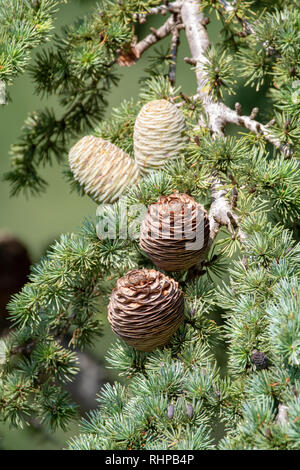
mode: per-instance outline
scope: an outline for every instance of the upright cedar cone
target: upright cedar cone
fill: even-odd
[[[209,221],[207,213],[201,205],[195,202],[193,198],[186,194],[179,194],[175,193],[168,196],[162,196],[157,202],[150,205],[145,218],[142,223],[140,234],[140,247],[148,256],[156,266],[167,271],[177,271],[189,268],[197,263],[206,248],[209,237]]]
[[[139,175],[139,170],[137,164],[124,152],[119,148],[113,144],[100,138],[92,136],[84,136],[76,145],[72,147],[69,153],[69,160],[70,166],[75,178],[79,182],[89,196],[90,195],[97,203],[114,203],[121,195],[127,186],[136,182]]]
[[[170,158],[178,157],[182,152],[186,146],[187,142],[185,121],[181,113],[176,106],[165,100],[154,100],[144,105],[138,115],[136,121],[134,129],[134,148],[135,160],[143,173],[160,167]]]
[[[144,268],[140,270],[133,270],[128,273],[117,281],[117,287],[113,290],[108,307],[108,319],[114,333],[131,346],[141,351],[151,351],[157,347],[167,344],[171,337],[178,328],[184,317],[184,299],[176,281],[155,270],[148,270]]]

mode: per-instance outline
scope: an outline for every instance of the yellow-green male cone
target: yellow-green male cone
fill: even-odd
[[[144,105],[140,111],[137,117],[134,129],[134,150],[135,160],[139,167],[142,173],[146,173],[151,170],[158,169],[169,159],[178,157],[186,147],[187,142],[186,127],[183,115],[178,108],[167,100],[162,99],[151,101]]]
[[[131,159],[129,155],[115,145],[103,139],[92,136],[85,136],[70,149],[69,156],[69,163],[73,174],[75,178],[89,195],[98,203],[112,203],[118,200],[128,185],[135,184],[139,176],[139,170],[137,164]]]

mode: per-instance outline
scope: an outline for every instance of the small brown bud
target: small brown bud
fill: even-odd
[[[258,107],[254,107],[251,112],[250,117],[250,119],[255,119],[255,118],[257,115],[259,111],[259,108]]]
[[[255,365],[257,370],[260,370],[268,368],[269,364],[269,361],[267,357],[264,353],[254,349],[251,355],[251,362]]]
[[[265,435],[267,439],[271,439],[273,435],[270,428],[267,428]]]
[[[242,111],[242,108],[240,103],[236,102],[235,105],[235,109],[238,115],[241,115]]]
[[[210,22],[210,18],[209,17],[205,17],[205,19],[204,17],[202,21],[201,19],[201,22],[202,26],[206,27]]]
[[[199,136],[194,136],[194,140],[197,145],[200,146],[200,140]]]

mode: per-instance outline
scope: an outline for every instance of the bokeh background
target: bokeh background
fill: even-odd
[[[16,237],[26,246],[31,262],[36,263],[51,243],[63,233],[76,231],[85,217],[95,216],[96,206],[88,197],[80,197],[74,193],[70,193],[70,189],[62,174],[62,168],[56,164],[44,168],[42,176],[50,183],[46,193],[40,197],[10,197],[9,184],[0,182],[0,234],[6,232]],[[55,98],[43,99],[36,95],[29,74],[24,74],[16,80],[10,91],[12,102],[4,106],[0,106],[0,171],[1,175],[10,169],[9,146],[16,142],[25,118],[29,112],[47,105],[53,107],[56,112],[60,110]],[[56,449],[63,448],[67,440],[73,435],[78,433],[78,422],[74,424],[67,433],[61,431],[51,434],[47,430],[33,422],[31,427],[24,430],[11,429],[6,425],[0,424],[0,449]],[[75,385],[78,400],[84,394],[88,397],[85,404],[87,409],[95,404],[95,382],[93,374],[97,376],[96,384],[100,387],[103,382],[115,379],[117,375],[105,369],[105,354],[114,337],[106,323],[105,333],[88,357],[82,357],[82,368],[89,372],[81,375],[80,379]],[[147,63],[147,57],[152,53],[150,49],[133,67],[124,67],[119,69],[121,80],[118,86],[112,90],[107,111],[107,117],[114,106],[118,106],[123,99],[137,98],[140,86],[139,79],[143,74],[143,69]],[[96,2],[92,0],[69,0],[67,4],[62,5],[56,15],[55,30],[58,34],[63,25],[72,23],[78,18],[88,13]],[[177,82],[185,93],[192,94],[196,92],[196,83],[194,73],[182,59],[190,54],[182,32],[177,69]],[[242,89],[242,83],[238,82],[238,95],[227,98],[227,104],[233,106],[235,101],[241,102],[245,113],[250,112],[253,106],[259,105],[264,109],[265,104],[260,102],[263,91],[258,94],[251,88]],[[220,25],[213,17],[208,29],[212,42],[218,42],[220,35]],[[141,38],[148,33],[149,26],[158,27],[164,19],[151,18],[150,22],[140,27]],[[169,39],[164,39],[159,46],[168,44]]]

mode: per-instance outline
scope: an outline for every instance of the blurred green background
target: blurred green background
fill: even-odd
[[[8,184],[2,182],[0,186],[1,214],[0,230],[8,231],[25,243],[33,262],[37,262],[49,244],[62,233],[77,231],[84,217],[95,215],[96,205],[87,197],[80,198],[76,193],[70,193],[69,187],[62,174],[62,167],[55,165],[44,168],[42,176],[49,182],[49,186],[45,194],[38,198],[30,197],[27,200],[24,196],[10,197]],[[16,142],[20,134],[20,130],[28,113],[45,105],[53,106],[54,110],[59,114],[60,110],[55,98],[41,100],[35,93],[29,75],[25,74],[18,78],[10,90],[12,102],[5,106],[0,106],[0,169],[1,175],[10,169],[9,149],[11,144]],[[64,447],[66,440],[79,431],[76,422],[68,433],[58,432],[50,435],[47,430],[30,428],[22,431],[11,429],[6,426],[0,425],[0,448],[9,449],[58,449]],[[109,99],[108,116],[112,107],[119,105],[122,99],[136,98],[140,87],[139,80],[151,50],[149,50],[135,66],[119,68],[119,73],[122,78],[118,86],[112,92]],[[89,12],[96,2],[92,0],[69,0],[67,4],[62,5],[56,15],[55,32],[59,33],[61,27],[65,24],[71,24],[79,17]],[[183,61],[184,57],[189,56],[188,46],[182,32],[177,71],[177,83],[181,85],[184,92],[188,94],[196,93],[196,84],[194,72],[190,70],[190,66]],[[237,100],[243,103],[245,112],[250,111],[253,104],[257,105],[260,97],[255,95],[255,90],[247,88],[247,92],[240,97],[241,89],[236,97],[227,100],[228,105],[232,105]],[[100,364],[104,364],[104,357],[108,347],[113,338],[110,328],[106,327],[104,337],[100,339],[93,354],[95,358]],[[218,42],[220,25],[216,21],[212,21],[208,28],[212,42]],[[165,19],[160,17],[158,24],[156,18],[151,18],[150,26],[159,26]],[[146,35],[149,27],[149,22],[141,28],[141,36]],[[109,371],[107,378],[111,380],[117,376]],[[168,37],[158,45],[168,44]]]

